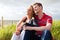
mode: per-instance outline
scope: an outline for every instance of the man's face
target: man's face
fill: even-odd
[[[34,11],[36,14],[42,12],[42,7],[37,5],[38,4],[34,5],[33,6]]]

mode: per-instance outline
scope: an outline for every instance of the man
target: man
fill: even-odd
[[[34,5],[33,3],[33,7],[35,14],[35,19],[37,20],[37,24],[40,25],[38,27],[34,26],[36,27],[27,27],[29,26],[25,27],[24,26],[24,30],[35,30],[36,32],[36,36],[34,37],[35,39],[33,40],[52,40],[52,36],[51,35],[50,30],[52,26],[52,17],[48,15],[46,15],[43,11],[43,7],[41,3],[35,3]]]

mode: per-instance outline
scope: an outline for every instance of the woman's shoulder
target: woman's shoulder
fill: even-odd
[[[22,17],[19,21],[20,22],[26,22],[24,21],[28,18],[26,16]]]
[[[22,19],[23,22],[25,22],[27,18],[25,15]]]

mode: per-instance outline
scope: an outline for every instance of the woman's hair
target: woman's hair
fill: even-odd
[[[34,10],[32,4],[30,7],[32,8],[32,12],[30,17],[33,18],[31,17],[35,17],[35,15]],[[24,17],[23,20],[24,23],[27,19],[27,17]]]
[[[23,17],[21,21],[17,24],[17,28],[22,22],[26,22],[27,18],[26,16],[24,17]],[[35,16],[34,10],[32,5],[30,6],[32,9],[31,18]]]
[[[35,15],[34,10],[32,4],[30,7],[32,7],[32,13],[31,17],[35,17]]]

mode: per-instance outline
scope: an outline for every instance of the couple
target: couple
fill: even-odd
[[[52,36],[50,31],[52,26],[52,17],[48,15],[47,15],[43,12],[43,7],[41,3],[35,3],[29,7],[27,11],[27,15],[26,16],[22,18],[22,20],[17,24],[16,32],[13,34],[13,36],[12,36],[12,40],[17,40],[18,38],[19,40],[54,40],[52,39]],[[20,37],[21,39],[19,39]],[[23,31],[24,30],[24,31]],[[20,35],[20,36],[19,35]],[[15,36],[16,36],[16,37]],[[18,36],[19,36],[19,37]],[[23,36],[23,37],[22,37]]]

